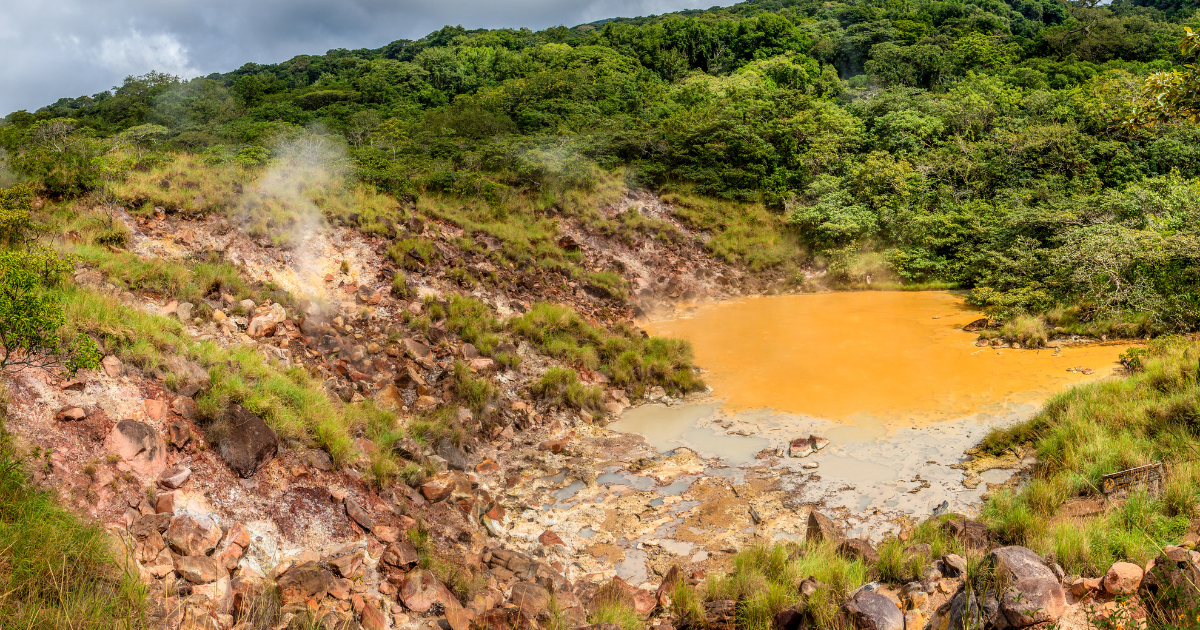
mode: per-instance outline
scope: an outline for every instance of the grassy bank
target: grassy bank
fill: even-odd
[[[146,618],[146,595],[117,541],[111,538],[99,525],[83,521],[60,506],[54,493],[33,487],[25,471],[28,464],[15,456],[4,439],[0,439],[0,629],[69,628],[74,630],[137,629],[149,627]]]
[[[1037,415],[1024,423],[988,434],[981,447],[995,454],[1018,445],[1033,445],[1039,461],[1028,484],[1017,490],[1004,490],[994,495],[983,508],[983,519],[1002,542],[1025,545],[1041,554],[1052,554],[1067,572],[1100,576],[1114,560],[1125,559],[1143,564],[1165,544],[1176,544],[1197,511],[1200,489],[1200,452],[1194,444],[1200,432],[1200,384],[1196,381],[1200,346],[1181,337],[1162,337],[1123,356],[1132,374],[1073,388],[1053,397]],[[1161,491],[1153,496],[1135,488],[1125,500],[1106,505],[1104,512],[1081,519],[1059,515],[1063,503],[1079,497],[1100,497],[1103,475],[1162,460],[1165,470]]]

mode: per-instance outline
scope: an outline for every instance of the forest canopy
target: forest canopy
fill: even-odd
[[[620,173],[628,185],[708,199],[719,207],[762,206],[779,220],[761,230],[786,230],[798,245],[796,254],[768,264],[824,271],[832,281],[851,284],[884,276],[908,284],[939,283],[973,289],[972,300],[998,319],[1055,309],[1066,319],[1105,318],[1132,334],[1200,328],[1200,74],[1195,65],[1200,14],[1196,0],[1088,2],[1053,0],[884,0],[860,1],[751,0],[734,6],[541,30],[444,28],[416,41],[398,40],[378,49],[338,50],[186,80],[155,72],[129,78],[111,90],[7,115],[0,132],[9,171],[50,197],[94,194],[129,171],[189,153],[209,164],[255,168],[273,159],[272,150],[300,130],[317,128],[344,138],[356,179],[402,201],[428,195],[479,200],[501,212],[514,200],[595,186],[597,173]]]

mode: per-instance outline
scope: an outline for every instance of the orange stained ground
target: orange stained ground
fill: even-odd
[[[770,408],[776,411],[840,420],[870,419],[905,423],[936,421],[998,411],[1007,403],[1037,403],[1070,385],[1109,376],[1127,345],[1116,344],[1064,347],[1056,357],[1053,350],[1018,350],[975,347],[976,334],[962,331],[962,326],[980,316],[957,295],[944,292],[853,292],[752,298],[703,306],[691,317],[645,324],[649,333],[686,339],[694,344],[697,364],[709,371],[705,379],[732,410]],[[1067,371],[1074,366],[1094,369],[1092,376]]]

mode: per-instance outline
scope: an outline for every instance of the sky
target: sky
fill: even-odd
[[[120,84],[125,77],[157,70],[187,78],[234,70],[247,62],[270,63],[283,61],[299,54],[322,54],[333,48],[377,48],[397,39],[417,39],[448,24],[474,28],[528,27],[537,30],[561,24],[570,26],[613,17],[631,17],[732,4],[730,0],[199,0],[30,0],[7,3],[0,21],[0,116],[22,108],[32,111],[60,98],[94,94]]]

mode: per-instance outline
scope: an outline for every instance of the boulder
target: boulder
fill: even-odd
[[[1065,593],[1054,572],[1037,554],[1026,548],[1018,546],[1010,546],[993,550],[989,555],[995,563],[997,571],[1008,575],[1000,581],[1008,585],[1000,596],[999,613],[1004,616],[1010,625],[1020,628],[1039,623],[1056,621],[1066,609]]]
[[[278,446],[278,438],[274,431],[260,418],[238,404],[232,404],[226,414],[217,442],[218,452],[227,464],[243,478],[251,478],[258,469],[274,457]]]
[[[191,475],[191,469],[184,467],[176,466],[164,470],[158,477],[158,483],[164,487],[170,489],[176,489],[180,488],[187,482]]]
[[[986,526],[979,522],[963,519],[946,521],[944,525],[945,530],[961,542],[967,549],[987,550],[989,541]]]
[[[858,630],[904,630],[904,617],[900,610],[892,600],[885,596],[874,591],[860,590],[842,606],[843,613],[850,622],[852,627]]]
[[[261,307],[257,309],[247,325],[246,333],[252,338],[256,338],[274,334],[276,327],[287,319],[286,313],[283,307],[277,303],[273,303],[268,307]]]
[[[964,557],[954,554],[946,554],[942,559],[942,570],[945,576],[953,578],[966,576],[967,571],[967,563]]]
[[[408,541],[402,541],[388,547],[382,554],[380,562],[388,566],[392,566],[406,571],[417,565],[419,561],[419,555],[413,546]]]
[[[442,438],[439,442],[436,453],[445,460],[449,469],[463,471],[468,469],[467,455],[462,449],[456,446],[448,438]]]
[[[855,538],[845,540],[838,545],[838,553],[844,557],[852,559],[860,559],[869,565],[877,563],[879,559],[879,555],[870,542],[864,539]]]
[[[276,579],[276,585],[283,603],[303,603],[311,599],[319,601],[326,595],[334,579],[333,575],[330,571],[322,569],[315,561],[309,561],[290,568]]]
[[[214,581],[223,575],[223,569],[219,564],[216,558],[209,556],[194,555],[190,556],[174,556],[175,570],[185,579],[194,584],[206,584]]]
[[[815,510],[811,510],[809,515],[807,525],[806,542],[809,541],[817,542],[827,540],[835,544],[840,543],[844,538],[844,532],[833,521],[826,516]]]
[[[809,627],[809,620],[805,614],[795,607],[791,607],[783,610],[776,614],[772,620],[772,630],[803,630]]]
[[[370,530],[374,525],[374,520],[355,499],[351,497],[347,497],[344,501],[345,508],[348,516],[366,530]]]
[[[125,419],[115,424],[106,441],[106,449],[125,462],[136,472],[147,477],[156,477],[166,467],[166,445],[155,429],[149,424],[130,419]]]
[[[186,324],[190,324],[193,317],[193,312],[194,304],[187,302],[183,302],[178,305],[175,314],[182,323]]]
[[[1195,615],[1200,605],[1200,553],[1176,546],[1166,546],[1160,555],[1154,559],[1143,577],[1138,592],[1151,617],[1162,623],[1177,623],[1181,615]]]
[[[182,513],[172,517],[164,535],[165,540],[175,552],[185,556],[202,556],[206,555],[215,548],[222,538],[222,532],[219,526],[208,516]]]
[[[420,569],[407,573],[399,586],[398,598],[411,610],[418,613],[427,613],[435,603],[440,601],[442,597],[440,590],[441,584],[432,573],[426,570]]]
[[[1111,595],[1128,595],[1137,591],[1143,577],[1143,569],[1138,565],[1126,562],[1115,562],[1107,571],[1102,582],[1104,590]]]
[[[548,609],[550,594],[543,586],[532,582],[519,582],[512,587],[511,602],[519,607],[526,618],[532,620],[536,620],[540,614]]]
[[[704,603],[705,620],[703,625],[710,630],[734,630],[737,626],[737,600],[717,600]]]

